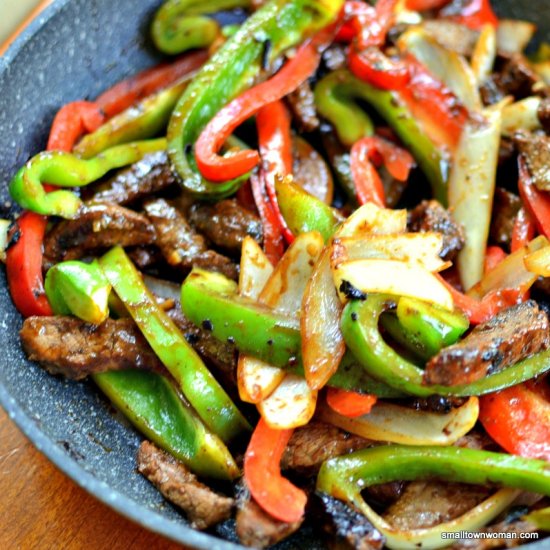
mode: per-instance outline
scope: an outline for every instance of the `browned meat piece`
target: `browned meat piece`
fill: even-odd
[[[258,548],[264,548],[275,544],[283,540],[298,530],[302,522],[288,523],[277,520],[266,513],[251,499],[250,494],[246,486],[241,485],[238,489],[237,509],[236,520],[236,534],[243,545]]]
[[[533,182],[536,187],[541,190],[546,191],[550,191],[550,139],[548,136],[536,133],[519,132],[515,134],[514,138],[519,150],[526,162]]]
[[[446,48],[454,51],[463,56],[471,57],[479,36],[478,32],[458,23],[449,20],[441,19],[427,20],[422,23],[422,27],[435,38],[437,42]]]
[[[522,205],[521,199],[517,195],[497,186],[495,190],[493,205],[492,217],[490,229],[490,237],[491,241],[503,247],[507,250],[510,250],[510,247],[514,222],[518,212]]]
[[[208,250],[205,239],[192,228],[181,213],[164,199],[154,199],[145,203],[144,208],[156,231],[156,242],[168,263],[173,266],[177,266],[188,271],[194,266],[221,273],[233,279],[237,279],[237,269],[234,263],[229,259],[212,250]]]
[[[416,410],[419,410],[447,414],[454,408],[461,407],[467,400],[467,398],[457,397],[447,397],[434,395],[426,398],[421,398],[419,397],[406,400],[402,402],[405,406],[408,406]]]
[[[372,442],[359,436],[350,434],[328,424],[320,422],[310,422],[309,424],[295,430],[289,442],[282,458],[281,465],[282,469],[291,469],[313,474],[326,459],[352,452],[372,445]]]
[[[141,270],[148,268],[157,264],[163,260],[163,256],[157,248],[153,246],[139,246],[128,250],[127,251],[128,255],[134,264]]]
[[[100,325],[93,325],[72,317],[58,316],[44,317],[25,318],[20,334],[23,348],[30,359],[38,362],[52,374],[60,374],[72,379],[82,379],[90,374],[134,368],[160,372],[166,372],[161,363],[137,327],[131,319],[107,320]]]
[[[483,431],[478,431],[472,430],[454,443],[454,446],[478,450],[498,450],[498,445]]]
[[[303,131],[310,132],[315,130],[319,127],[320,123],[317,113],[313,93],[309,82],[306,80],[293,92],[287,95],[287,102],[297,123],[299,128]]]
[[[376,530],[366,517],[344,502],[320,492],[317,496],[320,503],[320,512],[323,528],[326,532],[335,537],[336,541],[335,547],[340,548],[342,547],[357,550],[380,550],[384,545],[384,539],[380,532]]]
[[[423,380],[428,384],[439,384],[450,386],[470,383],[500,370],[548,347],[550,342],[549,320],[545,312],[541,310],[535,301],[531,300],[503,310],[490,320],[475,327],[471,333],[458,343],[443,349],[427,363]]]
[[[324,64],[329,71],[335,71],[345,67],[347,63],[347,59],[346,48],[342,45],[334,43],[322,53],[322,57]]]
[[[402,481],[395,481],[386,483],[369,486],[365,491],[367,493],[369,500],[374,501],[379,504],[386,506],[395,502],[401,495],[406,485],[406,483]]]
[[[394,527],[403,530],[426,528],[454,519],[464,514],[490,496],[491,489],[479,486],[433,481],[414,481],[408,484],[399,500],[388,508],[384,514],[384,518]]]
[[[527,539],[520,538],[521,533],[531,533],[537,531],[536,527],[531,523],[524,521],[516,521],[511,523],[505,521],[480,529],[479,532],[484,533],[515,533],[517,538],[460,539],[450,547],[453,550],[484,550],[508,548],[513,548],[525,544]]]
[[[169,317],[173,320],[188,341],[204,360],[213,365],[222,376],[226,384],[231,384],[235,385],[236,377],[237,359],[234,345],[227,343],[223,343],[212,336],[211,332],[198,327],[185,317],[180,307],[175,307],[168,312]]]
[[[547,97],[542,100],[538,110],[537,115],[543,128],[547,134],[550,134],[550,97]]]
[[[498,162],[499,166],[515,158],[517,153],[516,147],[512,139],[504,136],[502,136],[500,142],[499,147]]]
[[[506,96],[511,95],[516,99],[522,99],[532,95],[532,89],[534,84],[539,80],[535,72],[532,70],[524,56],[520,54],[505,54],[501,53],[497,59],[495,68],[496,72],[487,79],[480,89],[484,103],[488,105],[496,103]]]
[[[138,452],[138,470],[162,493],[164,497],[184,510],[192,526],[197,529],[203,530],[229,518],[235,505],[233,499],[215,492],[205,485],[197,480],[196,476],[182,463],[169,454],[147,441],[143,441]]]
[[[178,184],[179,179],[176,173],[171,167],[166,151],[151,153],[128,168],[121,171],[98,188],[93,196],[93,200],[97,202],[109,202],[123,205],[135,202],[149,195]]]
[[[48,262],[55,262],[80,258],[84,256],[87,252],[117,245],[126,246],[145,245],[153,243],[155,239],[155,232],[153,227],[146,217],[133,211],[115,204],[103,203],[93,203],[85,206],[81,209],[75,219],[61,221],[46,235],[44,243],[44,255]]]
[[[262,243],[262,225],[260,219],[253,213],[239,205],[237,201],[233,199],[220,201],[213,204],[203,204],[197,203],[192,206],[189,213],[189,221],[194,226],[215,245],[233,254],[240,254],[243,240],[246,236],[250,236],[260,244]]]
[[[439,255],[444,259],[452,261],[464,245],[464,236],[463,229],[452,218],[450,212],[443,207],[440,203],[434,200],[420,202],[418,206],[409,213],[408,227],[410,231],[417,232],[438,232],[442,234],[443,238],[443,247]]]

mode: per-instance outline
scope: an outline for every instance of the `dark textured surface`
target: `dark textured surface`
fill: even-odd
[[[124,77],[155,62],[157,58],[144,38],[148,22],[160,0],[118,0],[115,10],[112,0],[58,0],[30,25],[0,61],[0,183],[1,187],[0,204],[7,204],[7,184],[19,166],[44,147],[53,116],[61,104],[77,99],[95,97],[104,89]],[[238,548],[233,544],[189,529],[182,518],[135,469],[135,458],[140,438],[110,407],[91,383],[73,383],[52,377],[35,365],[26,361],[20,347],[17,333],[22,321],[9,300],[3,270],[0,277],[0,337],[2,352],[0,359],[0,403],[33,443],[77,483],[120,512],[149,528],[197,548],[220,549]],[[500,13],[530,19],[550,30],[550,3],[546,0],[495,2]],[[323,548],[322,542],[305,529],[280,548]],[[232,525],[228,522],[219,528],[218,535],[235,541]]]

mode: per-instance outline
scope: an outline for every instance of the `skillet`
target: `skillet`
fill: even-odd
[[[33,444],[67,475],[87,491],[123,515],[151,530],[192,547],[213,550],[240,549],[231,521],[221,524],[212,535],[198,532],[190,528],[183,517],[135,470],[135,458],[141,437],[109,404],[91,382],[73,382],[52,377],[35,364],[26,360],[20,346],[18,334],[22,319],[13,306],[6,288],[5,273],[0,270],[0,338],[0,404]],[[160,0],[117,0],[115,9],[112,0],[57,0],[26,28],[0,61],[0,209],[3,218],[10,214],[7,185],[16,170],[31,156],[44,149],[50,124],[59,106],[74,100],[94,97],[121,79],[158,62],[160,58],[148,40],[148,24]],[[550,0],[492,0],[499,16],[532,20],[539,25],[538,39],[550,39]],[[298,534],[276,547],[281,549],[306,548],[313,550],[327,547],[306,525]],[[523,547],[532,550],[548,549],[548,540]]]

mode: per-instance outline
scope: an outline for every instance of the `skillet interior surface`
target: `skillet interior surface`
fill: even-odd
[[[214,550],[238,548],[232,522],[221,525],[213,536],[190,529],[182,516],[135,470],[135,457],[141,438],[107,402],[92,383],[76,383],[52,377],[35,364],[27,361],[20,347],[18,332],[22,321],[12,304],[5,289],[0,294],[0,341],[4,344],[0,360],[0,403],[15,422],[39,450],[82,487],[122,514],[153,530],[190,546]],[[7,185],[16,170],[30,157],[45,147],[49,126],[58,107],[75,99],[92,98],[119,80],[159,61],[147,38],[147,27],[160,0],[117,0],[115,9],[111,0],[58,0],[25,30],[0,61],[0,152],[0,205],[10,213]],[[496,1],[498,14],[535,21],[539,26],[539,38],[550,38],[550,0]],[[301,532],[277,548],[327,548],[306,526]],[[548,546],[542,541],[528,546],[533,550]],[[6,289],[4,270],[0,274],[0,286]]]

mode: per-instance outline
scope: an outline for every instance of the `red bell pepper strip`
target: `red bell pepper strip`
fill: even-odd
[[[377,136],[362,138],[352,146],[350,159],[352,175],[356,191],[357,199],[360,205],[371,202],[381,207],[385,207],[385,194],[383,185],[374,165],[379,166],[383,163],[394,178],[400,181],[407,181],[410,171],[415,165],[415,161],[408,151],[396,145]]]
[[[532,217],[526,209],[522,207],[518,212],[514,222],[511,241],[511,251],[512,253],[527,245],[535,236],[536,230],[535,222]]]
[[[280,474],[280,459],[294,430],[276,430],[269,427],[261,417],[252,435],[252,436],[244,458],[244,478],[252,496],[259,506],[269,514],[280,521],[291,523],[300,521],[304,514],[307,497],[305,492],[295,486]]]
[[[376,396],[368,394],[362,394],[352,391],[329,387],[327,390],[326,399],[327,403],[331,409],[343,416],[353,418],[361,416],[369,413],[377,400]]]
[[[345,3],[340,16],[341,25],[335,37],[335,41],[349,43],[354,39],[357,33],[357,24],[355,20],[356,18],[360,19],[361,23],[365,24],[376,20],[376,11],[373,7],[366,3],[361,1],[348,0]]]
[[[252,192],[260,218],[262,222],[263,234],[263,244],[264,252],[274,267],[284,254],[284,239],[279,221],[267,194],[263,171],[258,174],[252,174],[250,180]]]
[[[405,6],[407,10],[416,11],[423,11],[440,9],[441,8],[450,2],[450,0],[406,0]]]
[[[266,190],[270,202],[277,217],[281,230],[286,242],[290,244],[294,240],[294,236],[288,227],[280,211],[275,190],[275,179],[276,175],[285,176],[292,172],[293,159],[292,154],[291,121],[291,116],[282,101],[276,101],[261,108],[257,113],[256,120],[258,135],[259,151],[262,162],[262,168],[265,179]]]
[[[518,159],[519,177],[518,185],[520,194],[524,204],[534,219],[540,233],[550,239],[550,196],[547,192],[539,190],[533,183],[527,164],[521,154]]]
[[[550,462],[550,403],[544,395],[544,391],[538,389],[536,384],[525,383],[510,387],[501,391],[481,397],[479,402],[480,406],[479,419],[487,433],[502,447],[509,453],[531,458],[545,459]]]
[[[246,181],[237,191],[235,195],[237,202],[238,200],[239,205],[247,209],[252,212],[257,212],[257,208],[251,186],[250,181]]]
[[[499,21],[491,6],[490,0],[471,0],[468,4],[461,9],[459,14],[451,15],[450,19],[458,23],[475,30],[480,30],[484,25],[489,24],[497,28]]]
[[[226,157],[219,156],[218,152],[234,130],[244,121],[258,112],[261,107],[278,100],[294,90],[315,72],[319,64],[321,54],[315,37],[301,46],[294,57],[286,63],[276,75],[264,82],[246,91],[219,111],[215,117],[209,122],[197,140],[195,148],[195,155],[198,169],[205,178],[213,182],[223,182],[242,176],[254,168],[260,161],[260,154],[254,150],[242,150]]]
[[[501,247],[497,246],[488,246],[486,252],[484,272],[487,273],[496,267],[501,261],[507,257],[506,253]]]
[[[408,64],[401,60],[397,60],[389,58],[376,46],[371,46],[359,52],[352,46],[349,51],[348,60],[349,67],[353,74],[362,80],[378,88],[385,90],[400,90],[407,85],[411,77]]]
[[[24,212],[16,221],[10,231],[10,244],[6,253],[6,265],[8,284],[13,301],[19,312],[25,317],[36,315],[53,315],[46,297],[43,284],[42,267],[42,259],[43,255],[42,246],[47,223],[47,217],[30,212]],[[94,131],[103,123],[104,117],[95,103],[80,101],[67,104],[61,108],[54,119],[50,133],[47,150],[55,150],[70,151],[82,133]]]
[[[386,40],[386,36],[394,21],[395,17],[395,9],[399,0],[378,0],[375,6],[375,13],[373,18],[366,14],[357,15],[353,20],[356,28],[357,38],[357,46],[360,51],[371,46],[383,46]]]
[[[475,325],[480,324],[489,320],[500,311],[525,300],[527,294],[525,290],[521,289],[503,289],[490,292],[480,300],[468,296],[459,291],[451,285],[442,277],[438,274],[435,274],[439,279],[447,288],[451,293],[455,306],[462,310],[469,319],[470,323]]]
[[[126,109],[141,99],[150,95],[174,83],[187,74],[200,68],[209,57],[208,50],[199,50],[195,52],[185,54],[168,63],[162,63],[155,67],[148,69],[120,82],[102,94],[96,99],[96,103],[103,111],[108,118],[112,117]]]

